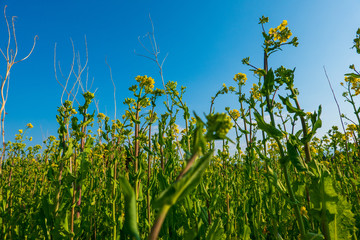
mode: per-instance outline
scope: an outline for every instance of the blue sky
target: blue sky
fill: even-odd
[[[241,64],[241,59],[250,56],[254,65],[262,66],[261,30],[257,20],[263,15],[270,17],[268,28],[275,27],[286,19],[294,36],[298,36],[300,45],[296,48],[288,47],[282,52],[276,53],[270,60],[270,65],[275,68],[282,65],[288,68],[296,67],[296,77],[295,84],[300,92],[300,104],[307,111],[315,111],[320,103],[323,107],[323,132],[339,123],[336,106],[334,102],[323,71],[323,65],[326,67],[343,111],[351,114],[351,108],[342,100],[340,83],[350,64],[359,62],[359,57],[351,47],[355,33],[360,24],[360,2],[355,0],[333,1],[320,0],[316,1],[259,1],[157,1],[85,0],[68,1],[13,0],[1,2],[0,9],[7,5],[7,16],[17,16],[16,29],[19,48],[19,57],[26,55],[31,48],[34,35],[40,36],[31,58],[13,67],[11,74],[11,79],[7,106],[6,131],[7,140],[13,140],[15,134],[29,122],[35,126],[28,134],[33,136],[35,143],[40,143],[43,137],[57,134],[56,109],[60,104],[61,88],[54,78],[54,46],[57,42],[57,58],[60,62],[64,72],[68,71],[72,58],[71,37],[84,62],[85,58],[84,38],[86,34],[89,57],[89,78],[94,79],[93,90],[97,89],[96,96],[99,101],[100,111],[113,117],[114,107],[112,93],[113,89],[105,59],[109,61],[117,88],[118,117],[123,114],[122,100],[131,95],[127,88],[135,83],[134,76],[148,74],[155,79],[157,88],[162,86],[156,66],[150,61],[135,55],[134,50],[144,53],[137,40],[138,36],[143,36],[152,29],[148,19],[150,13],[154,24],[157,41],[161,51],[160,58],[168,52],[168,57],[164,65],[165,80],[171,80],[187,87],[185,99],[190,109],[200,113],[209,111],[210,99],[223,84],[232,85],[234,73],[243,72],[249,74],[247,90],[255,79],[251,77],[247,67]],[[236,97],[219,97],[215,107],[217,111],[224,111],[225,106],[236,107]],[[0,18],[0,48],[6,48],[7,35],[4,18]],[[6,64],[0,59],[0,75],[4,74]]]

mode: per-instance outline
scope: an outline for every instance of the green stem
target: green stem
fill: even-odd
[[[163,223],[169,210],[171,206],[169,205],[164,205],[161,210],[155,221],[155,222],[151,230],[151,232],[148,239],[151,240],[155,240],[157,239]]]

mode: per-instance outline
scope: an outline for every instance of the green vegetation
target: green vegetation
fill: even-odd
[[[300,95],[294,84],[295,70],[284,67],[270,67],[268,61],[271,55],[286,47],[298,45],[297,38],[291,38],[292,34],[285,20],[278,27],[266,30],[267,18],[263,17],[259,20],[263,35],[264,65],[260,67],[253,66],[249,58],[243,59],[243,64],[249,67],[256,82],[249,93],[243,90],[249,75],[240,72],[234,76],[234,86],[228,87],[224,85],[211,100],[210,113],[204,117],[192,114],[183,99],[186,87],[178,89],[176,81],[164,83],[164,89],[154,89],[154,79],[147,76],[136,76],[136,84],[129,88],[134,97],[125,99],[124,103],[128,108],[121,119],[112,120],[103,114],[90,111],[95,95],[84,91],[82,103],[75,109],[77,102],[66,100],[58,109],[57,121],[59,125],[57,137],[51,136],[44,143],[43,149],[38,145],[31,147],[26,146],[28,132],[32,127],[31,123],[17,134],[15,142],[7,142],[3,151],[4,158],[1,164],[0,189],[0,239],[214,239],[357,239],[360,235],[360,188],[359,108],[356,104],[356,99],[360,93],[360,75],[354,65],[349,66],[352,72],[346,75],[343,85],[345,90],[343,96],[353,107],[356,121],[347,116],[338,116],[352,123],[341,131],[335,126],[323,137],[317,137],[316,132],[322,126],[320,105],[313,113],[302,110]],[[224,113],[213,112],[213,105],[222,94],[234,94],[238,96],[238,109],[226,108]],[[166,97],[164,114],[157,111],[161,96]],[[354,48],[360,54],[360,28],[354,41]],[[228,131],[234,131],[235,139],[227,138]],[[176,123],[186,127],[181,131]]]

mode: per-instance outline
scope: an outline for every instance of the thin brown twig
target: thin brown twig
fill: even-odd
[[[113,79],[111,66],[108,63],[107,58],[105,58],[106,65],[108,66],[110,72],[110,76],[114,89],[114,94],[113,92],[114,100],[114,108],[115,106],[114,120],[116,121],[117,118],[116,117],[117,106],[116,103],[116,87]]]
[[[323,66],[324,72],[328,82],[330,89],[331,89],[334,100],[337,106],[339,116],[344,134],[346,134],[346,132],[344,124],[342,117],[342,115],[339,103],[338,102],[332,86],[326,70],[325,66]],[[348,142],[346,138],[345,140],[345,144],[346,150],[348,161],[349,161],[348,144]]]

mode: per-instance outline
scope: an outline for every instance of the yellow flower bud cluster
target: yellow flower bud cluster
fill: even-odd
[[[345,77],[345,82],[349,82],[351,85],[351,89],[354,90],[355,93],[353,94],[356,96],[360,94],[360,77],[346,76]]]
[[[270,28],[269,30],[269,34],[273,36],[274,41],[278,41],[281,43],[285,43],[292,35],[292,34],[288,27],[286,27],[288,23],[286,22],[288,21],[284,20],[283,21],[278,27],[274,28]]]
[[[173,131],[175,134],[179,134],[180,130],[179,132],[179,128],[177,124],[174,124],[173,127]]]
[[[347,124],[347,129],[346,130],[350,132],[356,131],[357,130],[357,126],[354,124],[349,124],[348,126]]]
[[[276,104],[275,102],[275,106],[278,110],[282,110],[283,108],[282,104],[278,102]]]
[[[235,87],[231,86],[230,85],[228,89],[230,90],[228,91],[234,92],[236,90]]]
[[[142,98],[144,99],[140,100],[140,106],[144,108],[146,108],[146,107],[151,105],[151,103],[149,99],[150,98]]]
[[[77,113],[77,112],[74,108],[71,110],[71,114],[76,115]]]
[[[208,129],[207,136],[213,135],[221,139],[224,139],[229,131],[232,127],[233,125],[230,116],[225,113],[217,113],[215,114],[211,114],[206,117],[208,121],[207,123]]]
[[[26,127],[30,129],[33,128],[33,125],[30,123],[29,123],[25,126],[28,126]]]
[[[258,85],[254,83],[252,88],[251,89],[250,93],[255,100],[259,100],[261,96],[259,89],[259,86]]]
[[[138,76],[134,79],[139,83],[140,83],[140,87],[145,87],[145,90],[148,92],[152,92],[152,91],[154,88],[154,84],[155,82],[153,78],[149,77],[146,76],[148,75],[143,75],[145,76]]]
[[[238,82],[239,85],[244,85],[246,82],[247,78],[246,74],[242,73],[237,73],[236,75],[235,73],[234,79],[233,77],[234,81]]]
[[[229,111],[231,117],[235,120],[237,120],[240,116],[240,114],[238,110],[236,109],[232,110],[230,110],[230,113]]]
[[[258,68],[258,69],[254,71],[254,74],[259,75],[257,76],[262,77],[264,74],[262,69],[260,68]]]
[[[196,118],[192,117],[191,116],[190,124],[195,125],[196,123]]]
[[[306,207],[302,206],[300,209],[300,211],[301,215],[306,216],[307,216],[308,212],[307,213]]]
[[[100,119],[105,119],[106,116],[104,115],[106,114],[100,113],[96,116]]]

